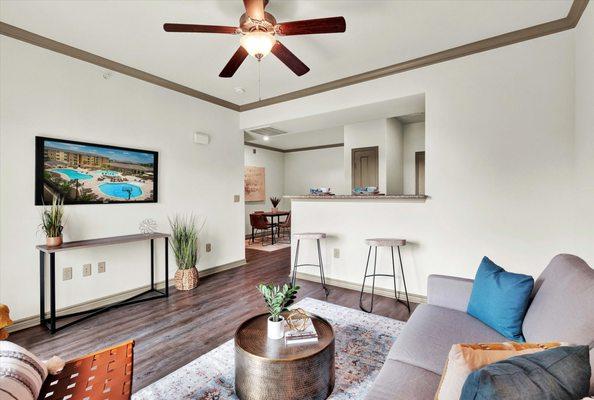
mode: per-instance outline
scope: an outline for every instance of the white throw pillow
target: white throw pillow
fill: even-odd
[[[0,341],[0,399],[36,400],[38,396],[44,381],[46,379],[48,372],[45,364],[34,355],[23,348],[9,341]]]

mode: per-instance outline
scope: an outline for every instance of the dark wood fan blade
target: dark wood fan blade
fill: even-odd
[[[287,22],[278,24],[278,33],[281,35],[302,35],[313,34],[336,33],[346,32],[346,22],[343,16],[339,17],[335,17],[315,19]]]
[[[275,45],[272,47],[271,52],[298,76],[302,76],[310,70],[303,62],[288,49],[278,41],[277,41]]]
[[[167,23],[163,25],[164,30],[168,32],[182,32],[205,33],[211,33],[232,34],[236,33],[238,28],[229,26],[202,25],[188,24]]]
[[[219,76],[224,78],[228,78],[232,77],[237,70],[248,55],[248,52],[244,48],[240,46],[223,69],[219,75]]]
[[[264,20],[265,18],[264,10],[265,6],[265,0],[243,0],[246,11],[247,16],[253,19],[258,20]]]

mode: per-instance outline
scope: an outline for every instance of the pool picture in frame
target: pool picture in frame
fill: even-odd
[[[158,153],[153,151],[43,137],[36,136],[36,176],[35,205],[51,204],[54,195],[64,199],[64,204],[93,204],[157,202]]]

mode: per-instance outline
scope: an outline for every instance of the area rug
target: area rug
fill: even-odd
[[[389,350],[404,326],[403,322],[309,298],[305,298],[294,305],[329,320],[335,331],[335,349],[336,353],[335,366],[336,379],[334,391],[329,398],[334,400],[353,399],[363,399],[370,388],[382,365]],[[218,400],[237,399],[234,393],[234,344],[232,339],[227,342],[134,394],[131,399],[143,400],[167,399]]]
[[[280,243],[278,242],[274,244],[271,244],[264,246],[260,243],[262,242],[256,241],[255,243],[251,243],[251,239],[250,241],[249,239],[245,241],[245,247],[251,249],[270,252],[290,247],[290,243]]]

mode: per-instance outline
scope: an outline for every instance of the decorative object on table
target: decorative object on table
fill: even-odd
[[[310,193],[311,195],[322,196],[332,196],[335,194],[331,193],[331,188],[310,188]]]
[[[365,398],[371,383],[375,380],[385,361],[383,355],[387,354],[405,326],[404,322],[372,314],[367,314],[357,310],[310,298],[305,298],[296,303],[295,307],[303,308],[311,315],[319,316],[329,323],[334,331],[335,341],[334,361],[336,378],[334,388],[327,400],[360,400]],[[235,353],[242,351],[235,348],[235,339],[232,338],[221,345],[135,393],[132,400],[210,399],[227,400],[238,400],[234,389]],[[281,349],[285,354],[314,353],[328,340],[326,335],[329,331],[324,323],[319,342],[303,346],[286,346],[284,341],[268,341],[264,332],[266,328],[266,317],[262,317],[262,331],[243,332],[250,335],[245,337],[246,344],[254,344],[254,340],[265,346]],[[296,379],[288,375],[282,375],[276,382],[271,375],[272,384],[270,389],[280,389],[280,385],[287,388]],[[301,371],[317,381],[326,370],[319,364],[305,371]],[[281,362],[271,359],[270,363],[284,369],[285,365],[290,366],[295,361]],[[317,397],[301,397],[310,399]],[[317,353],[315,358],[319,360]]]
[[[435,400],[459,399],[461,395],[464,384],[469,375],[473,372],[487,365],[513,357],[526,354],[530,354],[565,345],[566,343],[557,342],[543,343],[528,343],[504,342],[498,343],[456,344],[451,347],[440,381]]]
[[[0,305],[0,340],[4,340],[8,338],[9,335],[5,328],[13,324],[13,321],[10,319],[9,314],[10,311],[7,305],[1,304]]]
[[[63,219],[64,215],[63,200],[55,196],[52,201],[52,205],[49,207],[44,207],[42,214],[42,220],[41,227],[46,235],[46,245],[49,247],[53,247],[60,246],[62,243]]]
[[[467,310],[468,314],[476,318],[509,339],[523,342],[522,325],[529,303],[535,280],[530,275],[519,274],[508,272],[493,262],[487,257],[483,257],[476,274]]]
[[[265,168],[263,167],[246,166],[244,172],[244,194],[246,202],[263,201],[265,200]]]
[[[286,319],[287,323],[287,330],[285,333],[285,344],[289,345],[294,344],[299,344],[317,342],[318,340],[318,335],[312,320],[303,309],[297,309],[290,312]]]
[[[589,358],[589,346],[562,346],[535,353],[518,356],[491,364],[471,373],[466,380],[462,389],[461,400],[474,399],[497,399],[501,400],[514,399],[553,399],[564,400],[581,399],[588,396],[590,384],[591,368]]]
[[[294,302],[299,286],[296,286],[285,284],[282,287],[271,284],[259,284],[258,289],[262,294],[267,308],[270,315],[268,319],[267,332],[268,338],[273,339],[281,339],[284,335],[284,319],[281,313],[288,310],[288,307]]]
[[[156,221],[153,219],[148,218],[143,220],[142,220],[139,225],[139,231],[145,235],[149,235],[154,233],[158,230],[158,226]]]
[[[198,286],[199,275],[196,266],[198,259],[198,236],[201,229],[197,227],[195,216],[184,216],[176,215],[173,219],[169,219],[170,224],[172,231],[172,235],[170,244],[173,251],[178,269],[175,274],[174,279],[174,285],[179,290],[191,290]]]
[[[381,195],[377,187],[356,187],[352,192],[353,195],[368,196],[374,196]]]
[[[57,374],[47,377],[43,383],[40,394],[38,399],[51,400],[61,400],[65,399],[76,400],[127,400],[131,398],[134,355],[133,353],[134,341],[130,340],[121,344],[98,351],[66,362],[64,366]]]
[[[157,202],[158,178],[158,153],[154,151],[142,150],[42,137],[36,137],[36,171],[35,204],[42,205],[49,202],[53,196],[60,196],[65,204],[147,203]]]
[[[278,204],[280,203],[281,199],[277,197],[271,197],[270,200],[273,206],[271,212],[277,212],[278,210]]]

